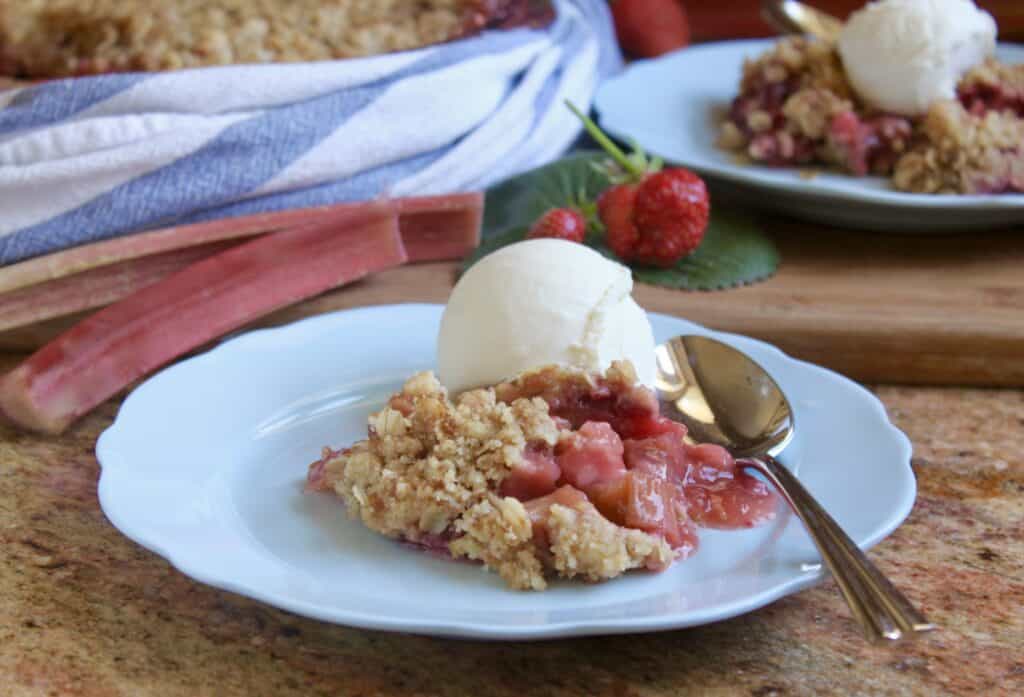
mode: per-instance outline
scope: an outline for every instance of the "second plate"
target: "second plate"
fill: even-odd
[[[714,193],[816,222],[883,231],[918,232],[951,232],[1024,223],[1024,195],[929,195],[895,192],[882,177],[859,178],[825,171],[809,179],[797,169],[736,164],[732,154],[715,146],[720,123],[738,87],[744,59],[758,56],[772,45],[773,40],[744,40],[694,46],[655,59],[633,63],[622,73],[603,84],[594,101],[602,127],[621,140],[633,139],[645,149],[671,162],[694,169],[719,188]],[[997,56],[1006,63],[1024,62],[1024,46],[1000,45]]]

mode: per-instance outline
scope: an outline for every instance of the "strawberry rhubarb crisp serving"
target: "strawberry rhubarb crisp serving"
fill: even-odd
[[[719,145],[752,162],[772,166],[825,165],[856,176],[877,175],[887,177],[896,189],[913,193],[994,194],[1024,191],[1024,65],[1007,65],[994,58],[996,28],[993,18],[968,0],[877,0],[850,16],[836,43],[795,36],[783,39],[761,56],[745,63],[739,90],[720,129]]]
[[[414,374],[383,408],[369,417],[368,437],[340,450],[327,449],[309,468],[308,488],[337,495],[351,516],[381,534],[459,558],[480,561],[516,589],[543,590],[552,576],[602,582],[634,569],[660,571],[698,551],[698,528],[750,528],[774,517],[778,500],[765,484],[739,470],[730,454],[716,445],[690,443],[684,426],[662,417],[652,383],[654,344],[649,322],[631,297],[630,271],[581,245],[557,239],[536,239],[504,247],[473,266],[455,287],[443,316],[438,345],[438,371]]]

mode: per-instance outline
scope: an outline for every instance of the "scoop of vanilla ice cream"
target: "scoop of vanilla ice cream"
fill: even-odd
[[[994,52],[997,26],[991,15],[977,8],[971,0],[878,0],[867,5],[851,15],[841,33],[837,47],[852,86],[865,102],[883,111],[911,116],[923,114],[934,101],[954,98],[957,82],[967,70],[980,63]]]
[[[507,246],[483,258],[466,272],[453,289],[442,318],[438,341],[438,368],[440,381],[454,394],[470,388],[491,385],[529,369],[557,363],[592,371],[604,371],[613,360],[630,359],[642,383],[653,385],[655,372],[653,332],[645,313],[631,297],[632,277],[628,268],[610,260],[584,245],[557,239],[533,239]]]

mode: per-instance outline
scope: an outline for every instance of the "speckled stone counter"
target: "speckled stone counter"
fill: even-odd
[[[1024,695],[1024,391],[879,387],[877,391],[895,421],[913,440],[920,497],[908,521],[870,554],[942,629],[912,645],[877,649],[862,641],[831,581],[736,619],[686,631],[523,644],[463,642],[357,630],[307,620],[192,581],[121,535],[106,520],[96,501],[98,466],[93,453],[95,439],[116,413],[111,402],[60,439],[24,435],[0,425],[0,695],[132,696],[337,695],[353,696],[526,695],[625,697],[681,695]],[[0,370],[13,362],[0,359]]]

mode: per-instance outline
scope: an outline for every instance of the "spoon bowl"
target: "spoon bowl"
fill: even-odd
[[[757,471],[774,486],[801,520],[866,635],[872,641],[897,641],[934,628],[872,563],[791,472],[775,459],[793,441],[796,425],[791,406],[780,387],[768,372],[744,353],[720,341],[699,335],[682,335],[656,347],[656,386],[663,415],[685,425],[692,440],[720,444],[733,454],[739,467]]]
[[[724,343],[698,335],[676,337],[656,348],[657,386],[662,413],[687,425],[695,441],[719,444],[738,457],[756,456],[763,454],[778,456],[792,440],[795,428],[793,413],[788,401],[774,379],[758,365],[743,354]]]

